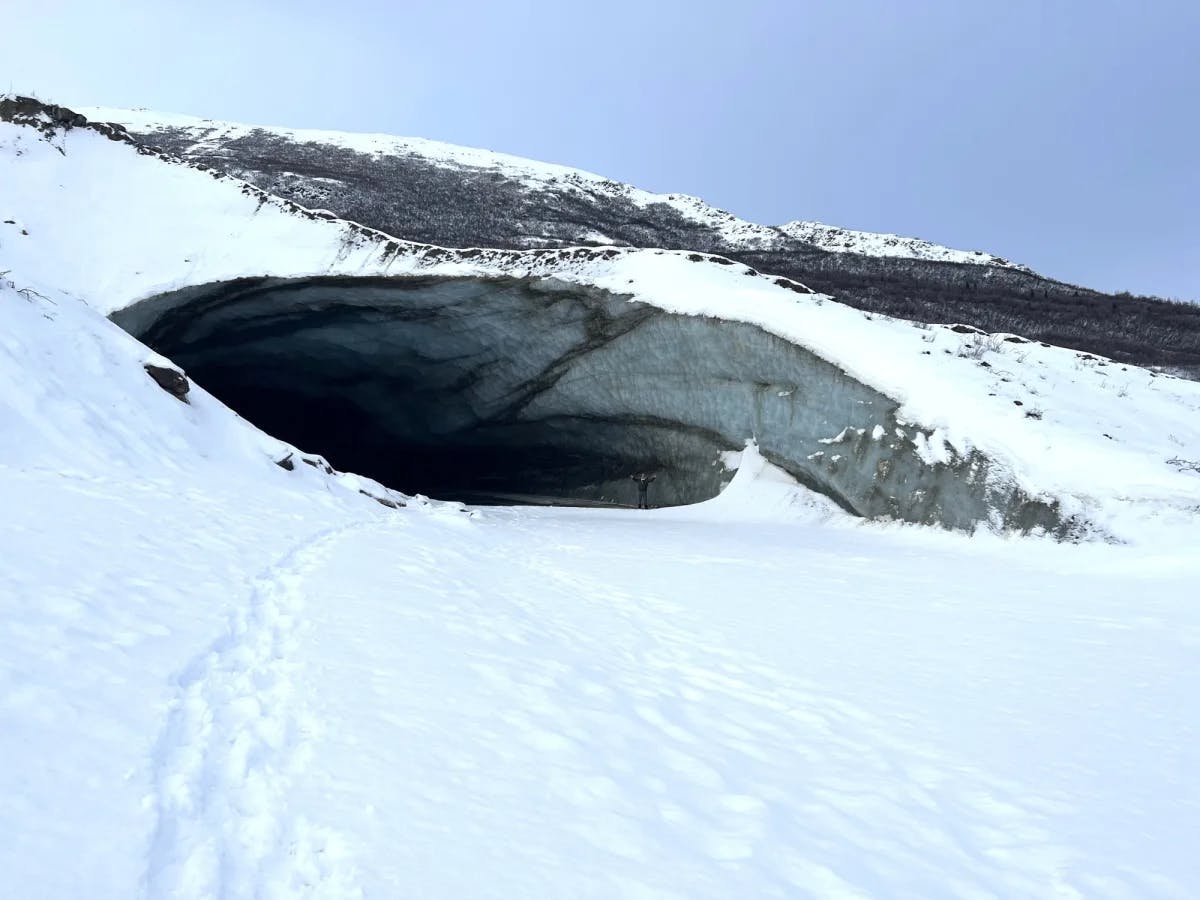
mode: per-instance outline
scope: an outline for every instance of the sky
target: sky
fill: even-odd
[[[242,0],[0,0],[5,36],[0,62],[0,88],[64,104],[144,107],[234,121],[415,136],[486,148],[585,169],[653,191],[691,193],[749,220],[775,225],[798,219],[924,238],[949,246],[997,253],[1050,276],[1089,286],[1200,301],[1200,5],[1191,0],[937,2],[878,0],[610,0],[605,1]]]

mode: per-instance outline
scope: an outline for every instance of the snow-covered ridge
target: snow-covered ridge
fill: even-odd
[[[781,276],[770,276],[713,254],[611,247],[579,247],[517,251],[486,248],[448,248],[400,240],[378,230],[273,195],[247,182],[147,146],[131,137],[121,122],[91,120],[63,107],[49,106],[32,113],[17,110],[10,122],[0,121],[0,128],[12,128],[12,154],[19,158],[29,152],[27,128],[39,135],[39,150],[50,146],[65,158],[67,142],[88,132],[132,150],[137,154],[188,173],[179,189],[207,194],[208,179],[222,184],[213,197],[230,197],[230,189],[251,200],[254,214],[268,209],[285,217],[271,219],[276,225],[286,221],[289,231],[296,229],[306,239],[288,238],[293,244],[273,246],[274,260],[292,260],[296,267],[251,263],[230,278],[267,274],[317,275],[348,274],[412,274],[435,270],[438,274],[503,275],[518,277],[585,275],[594,266],[632,254],[675,257],[694,263],[712,263],[799,294],[814,293],[803,284]],[[107,313],[168,289],[195,282],[177,277],[154,289],[98,304]],[[178,209],[179,195],[155,197],[147,203],[160,213]],[[50,233],[73,244],[59,217],[49,211]],[[127,235],[116,229],[103,235],[117,253]],[[209,233],[213,223],[198,223],[208,240],[225,241]],[[108,197],[116,206],[123,199],[119,188]],[[297,220],[321,224],[319,228],[307,228]],[[173,236],[165,234],[159,240],[173,244]],[[102,151],[103,146],[89,141],[87,145]],[[95,197],[95,184],[86,185]],[[358,258],[365,253],[370,262]],[[108,268],[100,265],[92,273]],[[34,107],[46,106],[33,100]],[[0,103],[14,103],[1,97]]]
[[[227,141],[257,133],[267,133],[299,143],[321,144],[371,155],[417,157],[443,168],[466,168],[496,172],[536,192],[566,192],[618,198],[642,207],[665,204],[687,219],[705,227],[730,245],[731,250],[775,250],[792,240],[799,240],[831,252],[854,252],[862,255],[1005,267],[1027,272],[1028,268],[982,251],[955,250],[916,238],[843,229],[814,222],[793,221],[778,227],[746,221],[697,197],[681,193],[655,194],[584,170],[537,161],[497,152],[411,137],[240,124],[171,113],[102,107],[81,108],[91,120],[118,123],[142,135],[168,129],[186,132],[194,138],[194,151],[216,150]],[[597,242],[606,242],[604,234],[597,234]]]
[[[1176,507],[1200,504],[1200,477],[1177,462],[1200,461],[1200,386],[1063,349],[871,316],[811,293],[793,282],[762,276],[745,266],[702,254],[609,248],[580,248],[546,251],[451,250],[403,242],[351,222],[336,220],[268,195],[237,180],[166,159],[99,129],[0,122],[0,270],[54,299],[81,298],[104,314],[166,291],[248,277],[377,276],[551,277],[611,291],[675,313],[750,323],[806,348],[900,403],[899,415],[935,435],[927,450],[930,460],[979,450],[1003,466],[1028,493],[1066,502],[1097,520],[1110,516],[1113,502],[1144,501]]]
[[[850,253],[872,256],[915,259],[928,261],[999,266],[1030,272],[1029,268],[985,252],[956,250],[915,238],[846,229],[817,222],[795,221],[780,226],[780,230],[789,236],[814,245],[829,252]]]

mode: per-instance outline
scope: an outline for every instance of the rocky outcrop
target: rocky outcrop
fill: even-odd
[[[189,381],[183,373],[173,368],[148,363],[143,366],[147,373],[162,389],[183,402],[187,402],[187,395],[190,389]]]
[[[19,96],[0,96],[0,121],[4,121],[35,126],[44,131],[51,131],[58,128],[67,128],[85,126],[88,122],[86,117],[72,110],[58,105],[48,104],[34,98]]]

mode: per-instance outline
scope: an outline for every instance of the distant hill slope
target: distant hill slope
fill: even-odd
[[[83,110],[90,118],[119,123],[146,143],[245,179],[265,190],[310,207],[321,208],[405,239],[456,247],[522,248],[604,244],[693,250],[721,254],[761,270],[788,276],[859,308],[924,322],[962,322],[992,332],[1009,332],[1142,365],[1168,367],[1194,377],[1200,373],[1200,306],[1127,295],[1110,295],[1042,277],[1027,268],[983,252],[954,250],[911,238],[858,232],[810,222],[794,222],[776,227],[747,222],[683,194],[653,194],[579,170],[420,139],[248,126],[158,113],[103,108]]]

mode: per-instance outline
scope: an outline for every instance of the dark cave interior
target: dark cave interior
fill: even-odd
[[[321,453],[337,468],[366,475],[400,491],[471,502],[636,503],[636,487],[628,476],[645,470],[657,475],[650,502],[657,506],[704,499],[720,490],[722,474],[712,463],[729,443],[715,432],[661,415],[661,410],[638,408],[637,393],[661,394],[664,360],[632,337],[653,318],[653,309],[602,293],[554,283],[517,280],[257,279],[198,287],[148,300],[113,316],[118,323],[184,368],[192,379],[258,427],[309,452]],[[623,406],[614,396],[636,401]]]

